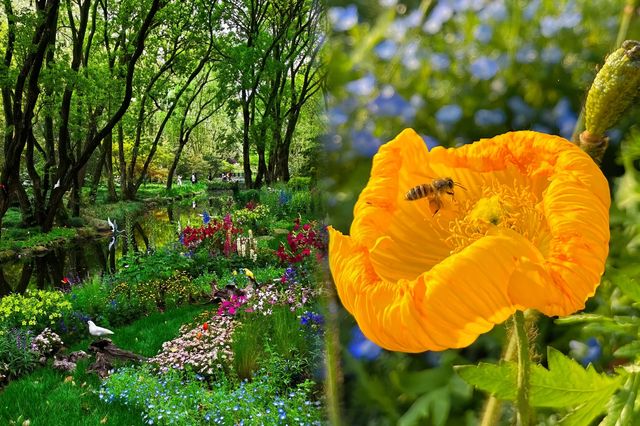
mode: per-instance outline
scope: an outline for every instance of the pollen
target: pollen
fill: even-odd
[[[550,235],[550,231],[545,220],[541,202],[529,187],[516,184],[494,183],[483,188],[477,198],[470,197],[460,210],[460,215],[451,221],[449,227],[449,236],[446,241],[449,245],[452,253],[457,253],[495,228],[505,228],[515,231],[533,243],[543,254],[547,252]]]

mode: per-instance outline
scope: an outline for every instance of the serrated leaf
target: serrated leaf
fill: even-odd
[[[630,343],[625,345],[624,345],[616,350],[613,354],[615,357],[622,358],[636,358],[640,353],[640,341],[634,341]]]
[[[599,400],[604,395],[610,396],[620,385],[621,381],[620,376],[609,377],[605,374],[600,374],[591,366],[584,368],[574,360],[564,355],[560,351],[548,346],[548,360],[549,370],[535,364],[531,370],[531,379],[530,402],[532,406],[539,407],[560,408],[577,406],[591,401]]]
[[[450,408],[450,398],[447,387],[443,387],[431,392],[423,395],[415,401],[409,409],[400,419],[398,423],[399,426],[409,426],[421,424],[425,424],[424,419],[430,417],[434,426],[441,426],[445,424],[449,414]]]
[[[610,400],[611,396],[603,394],[598,398],[590,401],[577,407],[561,420],[562,426],[582,426],[591,424],[593,420],[604,412],[608,400]]]
[[[516,392],[517,364],[513,362],[502,362],[499,364],[493,364],[481,363],[477,365],[456,366],[454,369],[467,383],[487,392],[502,400],[514,400],[516,396]]]

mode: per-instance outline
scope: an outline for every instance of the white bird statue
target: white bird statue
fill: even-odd
[[[110,330],[97,326],[92,322],[94,321],[89,320],[87,322],[89,326],[89,332],[91,335],[100,337],[101,336],[110,335],[115,334]]]

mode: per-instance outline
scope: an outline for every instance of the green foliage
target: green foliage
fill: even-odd
[[[255,189],[250,189],[248,190],[243,190],[238,192],[235,197],[238,205],[242,207],[245,207],[247,203],[251,202],[258,203],[260,202],[260,191]]]
[[[531,366],[530,390],[529,388],[530,404],[534,407],[544,407],[571,410],[562,424],[573,425],[583,425],[588,424],[605,411],[606,404],[623,382],[624,377],[619,375],[612,377],[599,373],[591,366],[583,368],[578,363],[555,349],[549,347],[547,355],[548,369],[536,364]],[[469,383],[496,396],[497,398],[507,400],[515,400],[517,387],[517,366],[515,362],[503,362],[498,365],[481,363],[476,366],[462,366],[455,368],[459,375]]]
[[[37,366],[38,354],[30,350],[31,346],[31,332],[23,329],[13,329],[0,332],[0,384],[6,381],[22,375],[32,370]]]
[[[234,221],[244,228],[256,230],[265,229],[270,221],[270,212],[269,207],[263,204],[259,204],[252,209],[244,208],[234,211],[233,214]]]
[[[300,176],[296,176],[291,178],[287,183],[287,187],[293,190],[309,190],[311,183],[311,177]]]
[[[145,255],[136,253],[122,257],[119,261],[118,273],[114,277],[114,282],[123,282],[131,284],[147,281],[154,279],[167,279],[173,276],[175,271],[186,271],[192,263],[190,259],[182,255],[179,251],[167,249],[162,249],[150,254]]]
[[[49,326],[54,325],[64,314],[70,310],[72,306],[63,293],[59,291],[35,290],[28,290],[24,295],[18,294],[11,294],[3,297],[0,301],[0,323],[3,328],[19,327],[27,327],[38,332]]]
[[[2,234],[2,238],[0,241],[0,250],[16,250],[33,248],[37,246],[47,246],[53,243],[59,243],[67,241],[76,237],[77,231],[72,228],[53,228],[49,233],[43,233],[35,228],[12,228]]]

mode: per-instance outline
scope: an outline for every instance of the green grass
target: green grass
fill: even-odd
[[[32,248],[36,246],[46,246],[51,243],[58,240],[66,240],[74,238],[77,233],[76,229],[70,228],[54,228],[48,233],[43,233],[37,228],[9,228],[2,233],[2,238],[0,241],[0,251],[5,250],[18,250],[28,248]]]
[[[96,375],[84,373],[91,360],[79,363],[72,380],[65,382],[65,377],[70,375],[55,370],[48,366],[10,383],[4,390],[0,391],[0,424],[9,425],[13,423],[20,425],[28,418],[33,426],[49,425],[53,426],[82,425],[98,425],[106,417],[106,425],[132,425],[143,424],[138,412],[133,412],[118,404],[108,405],[101,402],[98,398],[97,391],[100,385],[100,380]],[[146,356],[152,356],[156,354],[163,343],[177,336],[179,327],[183,324],[189,322],[199,313],[204,310],[205,306],[193,306],[189,305],[167,311],[150,315],[122,328],[114,329],[113,343],[121,348]],[[71,346],[70,351],[87,349],[92,339],[86,339]]]

